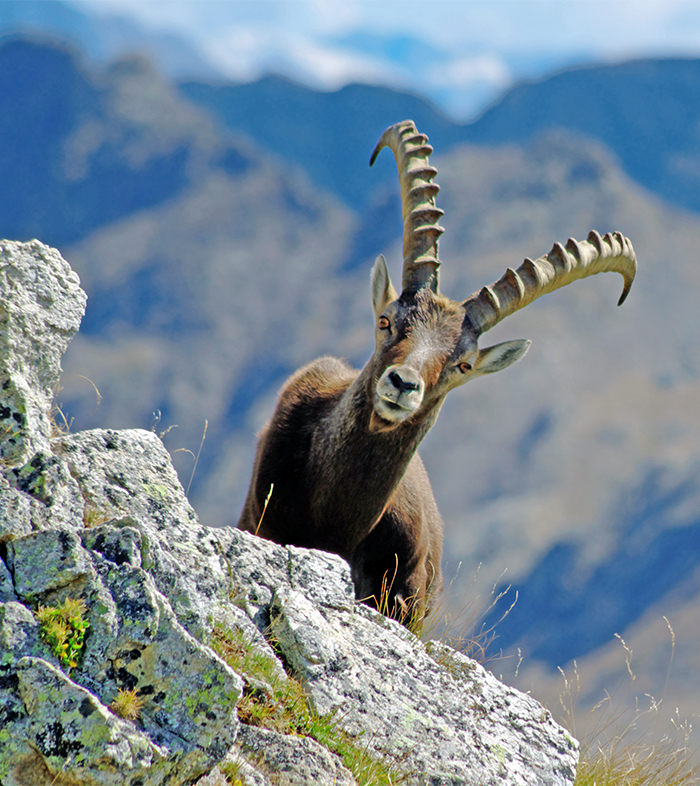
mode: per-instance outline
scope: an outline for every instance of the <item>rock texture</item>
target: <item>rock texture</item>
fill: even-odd
[[[267,690],[244,673],[244,680],[210,648],[214,627],[236,632],[284,678],[284,666],[302,681],[313,712],[332,715],[338,727],[361,746],[401,767],[408,784],[535,784],[563,786],[573,781],[579,746],[536,701],[502,685],[477,664],[438,642],[422,643],[406,629],[355,602],[348,566],[334,555],[272,544],[235,530],[213,530],[200,526],[158,437],[153,432],[100,430],[51,436],[51,394],[58,382],[61,354],[77,327],[86,301],[75,276],[60,255],[36,242],[30,244],[4,243],[0,248],[0,297],[4,423],[0,493],[0,779],[1,786],[48,786],[52,784],[156,784],[223,783],[228,762],[244,784],[357,783],[357,777],[332,753],[315,740],[239,723],[236,709],[244,690]],[[70,598],[84,601],[89,628],[75,666],[67,666],[48,642],[36,615],[40,606],[55,606]],[[131,719],[117,717],[109,705],[126,690],[139,699]]]

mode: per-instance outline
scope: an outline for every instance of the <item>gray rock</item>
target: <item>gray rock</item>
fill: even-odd
[[[30,610],[18,602],[11,601],[0,604],[0,675],[7,673],[8,667],[15,663],[22,657],[36,652],[39,641],[39,624]]]
[[[83,531],[82,540],[85,547],[102,554],[106,558],[117,565],[128,564],[134,567],[141,567],[142,535],[138,528],[131,526],[132,521],[129,517],[119,520],[113,520],[108,523]]]
[[[166,757],[167,751],[161,750],[131,723],[118,718],[85,689],[73,682],[60,671],[44,660],[26,657],[18,663],[19,692],[26,714],[24,729],[29,744],[40,754],[50,778],[57,778],[60,774],[75,784],[120,786],[126,784],[148,783],[153,785],[163,783],[171,767]]]
[[[8,544],[8,566],[14,575],[14,590],[19,598],[28,603],[35,603],[45,597],[50,591],[65,587],[88,576],[95,575],[88,552],[82,547],[79,537],[71,530],[48,530],[32,533],[24,537],[15,539]]]
[[[303,681],[314,708],[321,714],[336,713],[339,722],[352,736],[368,735],[377,751],[402,761],[411,775],[409,782],[485,786],[506,782],[515,786],[563,786],[574,780],[579,746],[534,699],[502,685],[481,666],[437,642],[427,647],[405,628],[364,606],[346,610],[315,606],[301,593],[277,591],[272,604],[273,631],[285,657]]]
[[[320,786],[356,786],[356,782],[349,770],[343,765],[340,759],[311,738],[304,738],[281,734],[270,730],[248,726],[242,727],[236,747],[243,757],[259,771],[274,779],[274,783],[280,786],[306,786],[311,783]]]
[[[208,770],[224,757],[235,740],[238,725],[235,708],[242,691],[242,680],[207,647],[198,642],[182,626],[147,572],[126,563],[119,565],[83,548],[74,532],[43,531],[10,542],[10,560],[20,597],[58,602],[68,596],[86,598],[89,626],[84,653],[73,675],[74,683],[108,705],[120,689],[134,690],[142,703],[140,722],[146,739],[158,748],[170,783],[183,783]],[[31,655],[60,673],[60,663],[39,635],[38,624],[30,610],[19,603],[0,604],[0,639],[3,654],[0,669],[4,684],[14,685],[20,673],[22,658]],[[38,750],[29,728],[16,711],[16,690],[4,696],[9,738],[5,742],[0,736],[0,757],[16,764],[27,753],[17,740],[28,740],[31,748]],[[35,579],[34,591],[28,589],[32,575]],[[51,772],[52,762],[44,762]]]
[[[12,575],[3,561],[0,558],[0,603],[5,603],[17,600],[14,590]]]
[[[230,570],[231,595],[235,602],[242,606],[262,631],[269,626],[269,606],[276,588],[284,587],[290,590],[300,589],[314,602],[346,608],[353,606],[355,602],[354,588],[348,563],[336,555],[322,551],[280,546],[236,529],[224,529],[215,531]]]
[[[96,521],[98,527],[108,524],[115,529],[128,527],[132,539],[131,552],[138,545],[141,565],[152,574],[158,588],[169,600],[180,620],[195,636],[205,639],[211,627],[211,619],[228,604],[229,575],[215,534],[199,525],[170,461],[170,457],[157,436],[149,431],[112,431],[99,429],[61,437],[54,441],[54,447],[66,463],[79,486],[84,499],[89,522]],[[92,542],[99,549],[112,548],[98,539],[105,532],[100,529]],[[140,541],[133,534],[134,529],[140,533]],[[123,536],[115,535],[116,541],[123,542]]]
[[[3,337],[0,358],[0,457],[9,465],[23,464],[38,452],[50,453],[51,425],[49,417],[61,370],[60,360],[71,339],[77,331],[85,309],[86,295],[80,288],[78,277],[56,250],[35,241],[28,243],[1,241],[0,246],[0,321]]]
[[[37,530],[63,528],[82,528],[84,512],[84,504],[78,485],[69,473],[67,465],[57,456],[39,452],[32,457],[30,461],[23,465],[12,469],[8,476],[11,482],[18,490],[23,492],[29,504],[29,513],[32,529]]]
[[[32,530],[31,515],[31,500],[24,494],[12,486],[4,476],[0,475],[0,545],[14,538],[29,534]]]

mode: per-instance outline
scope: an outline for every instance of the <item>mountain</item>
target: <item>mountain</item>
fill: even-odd
[[[278,76],[267,76],[255,82],[246,84],[183,82],[179,87],[184,96],[215,116],[230,130],[245,134],[278,156],[303,168],[318,186],[333,193],[354,210],[365,206],[380,178],[385,181],[394,176],[393,163],[379,160],[373,172],[369,170],[368,163],[373,147],[384,129],[395,122],[397,117],[414,119],[419,128],[431,128],[431,138],[446,147],[456,141],[456,126],[435,107],[419,95],[370,85],[349,85],[335,92],[314,90]]]
[[[514,87],[467,129],[468,140],[480,144],[521,143],[551,127],[565,128],[599,139],[615,152],[627,174],[671,203],[694,210],[700,210],[700,140],[696,132],[700,119],[700,59],[658,59],[572,69],[535,82],[525,82]]]
[[[71,52],[58,45],[14,38],[0,47],[0,167],[4,181],[14,185],[0,191],[0,234],[26,240],[39,236],[58,246],[78,241],[94,229],[171,198],[186,188],[201,167],[246,167],[245,157],[227,142],[215,139],[210,123],[200,123],[200,115],[181,102],[164,82],[157,83],[142,75],[150,69],[137,59],[123,61],[97,74]]]
[[[106,63],[114,59],[136,52],[147,52],[165,72],[176,78],[186,78],[196,75],[201,78],[217,78],[219,71],[185,38],[173,34],[144,29],[138,24],[123,16],[103,12],[93,13],[80,9],[79,4],[52,0],[6,0],[0,4],[0,35],[4,38],[21,36],[38,37],[78,49],[94,63]]]
[[[444,152],[462,143],[486,145],[522,144],[550,128],[561,128],[598,139],[613,151],[627,174],[674,205],[700,211],[700,144],[696,132],[700,117],[700,59],[661,59],[574,68],[533,82],[523,82],[510,89],[477,120],[467,125],[452,122],[418,95],[402,94],[385,88],[352,85],[331,93],[318,92],[273,76],[248,85],[209,84],[190,81],[179,86],[186,96],[217,116],[230,129],[249,134],[273,152],[302,166],[318,184],[334,192],[343,202],[357,209],[366,203],[369,190],[363,176],[364,158],[348,152],[367,145],[398,117],[411,117],[429,136],[436,149]],[[304,133],[289,134],[290,123]]]

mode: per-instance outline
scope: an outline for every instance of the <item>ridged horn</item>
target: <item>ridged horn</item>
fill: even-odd
[[[438,271],[440,264],[438,250],[440,236],[444,230],[438,223],[443,211],[436,207],[435,198],[440,188],[433,180],[438,171],[429,164],[429,156],[434,150],[428,143],[428,137],[418,132],[413,121],[407,120],[387,128],[381,137],[370,159],[370,167],[374,163],[380,151],[385,147],[391,148],[396,160],[400,184],[403,222],[403,261],[402,290],[414,292],[427,285],[437,294],[439,287]]]
[[[578,279],[604,272],[616,272],[621,274],[624,280],[624,287],[617,306],[624,302],[631,288],[637,269],[636,255],[630,241],[619,232],[609,233],[602,237],[596,231],[590,231],[587,241],[579,242],[569,239],[565,247],[556,242],[550,252],[534,261],[527,258],[517,270],[508,269],[502,278],[494,284],[470,296],[464,303],[468,320],[479,335],[488,331],[504,318],[529,304],[541,296],[567,285]]]

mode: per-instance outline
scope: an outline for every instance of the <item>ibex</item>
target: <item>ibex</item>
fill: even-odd
[[[626,299],[636,273],[636,258],[630,241],[621,235],[591,232],[585,242],[556,243],[548,254],[534,261],[527,259],[516,271],[509,268],[500,280],[459,302],[440,295],[438,244],[443,230],[435,200],[439,187],[434,181],[437,170],[428,164],[432,148],[410,120],[387,128],[370,159],[371,166],[382,148],[389,147],[395,155],[399,174],[403,219],[403,276],[400,296],[392,287],[384,257],[378,256],[371,275],[371,295],[376,321],[374,354],[360,373],[333,357],[321,357],[297,371],[283,384],[274,414],[260,436],[248,494],[238,526],[276,542],[326,550],[341,555],[350,563],[357,599],[381,605],[386,612],[405,621],[409,609],[422,616],[441,579],[442,521],[417,447],[435,422],[447,392],[481,375],[501,371],[524,356],[531,341],[513,340],[482,349],[477,346],[480,336],[508,316],[543,295],[587,276],[612,270],[623,275],[624,287],[618,306]]]

